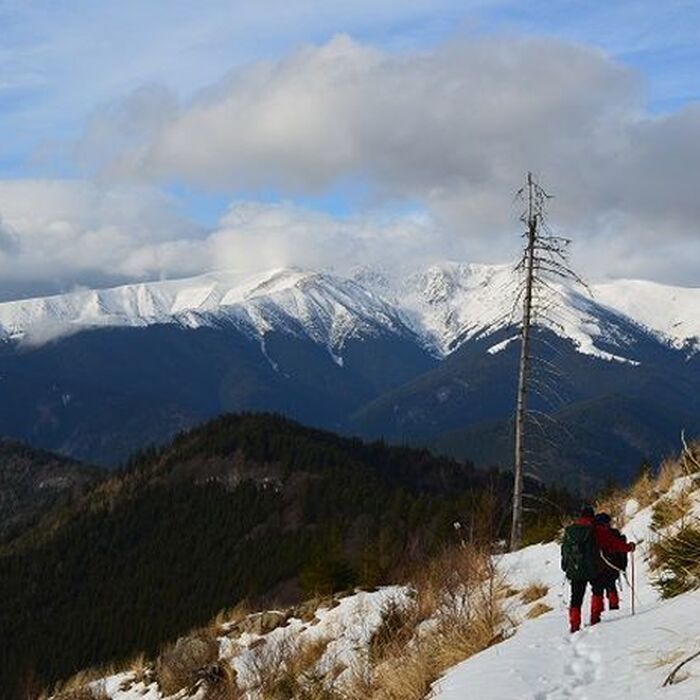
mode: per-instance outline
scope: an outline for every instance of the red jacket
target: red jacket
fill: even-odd
[[[592,526],[594,529],[594,534],[598,548],[604,552],[618,552],[625,553],[635,550],[635,546],[614,535],[609,528],[601,524],[596,524],[593,518],[587,517],[580,517],[574,523],[578,525]]]

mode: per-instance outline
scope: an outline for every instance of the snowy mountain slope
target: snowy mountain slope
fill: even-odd
[[[554,543],[533,546],[504,557],[501,563],[513,585],[522,587],[534,581],[542,582],[550,588],[544,600],[553,610],[533,620],[525,620],[513,636],[458,665],[435,685],[435,700],[460,700],[469,695],[490,700],[563,700],[567,698],[594,698],[598,700],[614,700],[631,697],[641,700],[651,700],[662,697],[677,700],[694,700],[700,696],[700,659],[687,667],[687,681],[661,690],[664,680],[676,663],[700,648],[700,591],[694,591],[663,602],[651,584],[651,574],[647,565],[649,543],[656,537],[650,528],[652,505],[637,512],[636,500],[627,502],[627,512],[633,516],[623,530],[628,539],[642,543],[635,553],[636,569],[636,615],[631,615],[631,589],[623,583],[620,611],[606,611],[602,623],[571,636],[566,628],[568,587],[559,568],[559,547]],[[691,496],[694,504],[689,517],[700,517],[700,494],[696,489]],[[681,478],[671,488],[692,487],[688,478]],[[584,624],[588,618],[589,591],[584,602]]]
[[[34,344],[89,328],[102,327],[141,327],[158,324],[174,324],[187,328],[215,327],[223,322],[232,323],[252,336],[261,337],[273,330],[293,335],[304,335],[333,352],[340,350],[348,339],[384,332],[412,335],[394,308],[353,281],[324,274],[291,269],[281,269],[250,277],[231,272],[212,273],[195,278],[130,285],[104,290],[82,290],[58,296],[0,303],[0,337],[26,340]]]
[[[392,278],[389,273],[364,269],[357,272],[354,278],[390,299],[401,309],[416,329],[439,354],[447,355],[468,340],[485,336],[511,325],[519,318],[520,310],[516,303],[519,278],[511,265],[486,265],[445,262],[417,271],[405,278]],[[624,355],[631,340],[629,325],[639,325],[659,339],[679,347],[700,336],[700,289],[670,287],[644,281],[619,280],[611,283],[592,286],[589,294],[582,288],[567,284],[553,283],[552,308],[539,322],[563,337],[573,340],[581,352],[609,359],[627,359]],[[620,348],[623,358],[602,348],[601,344]],[[508,341],[492,345],[491,352],[501,351]]]
[[[676,347],[682,347],[693,340],[696,348],[700,338],[700,288],[686,288],[667,286],[647,281],[633,280],[618,280],[610,283],[594,285],[593,290],[594,298],[599,302],[617,310],[664,337]]]
[[[381,332],[416,336],[416,340],[439,357],[447,355],[472,338],[484,337],[513,324],[520,310],[514,305],[518,280],[511,265],[481,265],[445,262],[400,277],[372,267],[356,270],[351,278],[323,272],[304,271],[295,268],[274,270],[247,277],[234,271],[215,272],[193,278],[137,284],[102,290],[81,290],[58,296],[0,303],[0,338],[40,342],[91,327],[176,324],[190,329],[231,322],[257,338],[272,330],[306,336],[329,349],[339,360],[346,339]],[[632,360],[630,327],[679,348],[700,338],[700,290],[669,287],[648,282],[623,280],[595,286],[592,299],[571,286],[555,285],[561,301],[542,322],[560,336],[573,340],[580,351],[607,359]],[[489,351],[497,352],[505,346],[502,341]]]

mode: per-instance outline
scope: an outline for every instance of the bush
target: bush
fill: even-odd
[[[169,646],[161,653],[156,662],[155,669],[156,678],[163,695],[171,695],[183,689],[189,688],[196,683],[202,670],[218,660],[219,648],[216,638],[208,631],[202,631],[190,637],[179,638],[176,643]]]
[[[420,700],[426,697],[433,682],[448,668],[501,639],[506,620],[502,608],[502,583],[487,549],[467,545],[446,549],[414,576],[415,602],[406,608],[390,602],[385,609],[381,626],[375,631],[366,665],[356,669],[352,683],[343,694],[343,698],[385,698],[393,700]]]
[[[406,605],[394,599],[389,599],[384,605],[381,612],[382,620],[380,624],[371,636],[369,644],[369,654],[371,662],[376,663],[389,656],[396,653],[412,638],[417,621],[417,612],[415,604]]]
[[[700,587],[700,527],[698,522],[684,524],[679,530],[660,539],[652,545],[652,567],[660,572],[654,583],[664,598],[669,598]]]
[[[256,652],[253,667],[255,679],[252,696],[264,700],[331,700],[335,695],[324,683],[324,676],[317,671],[317,665],[326,649],[329,640],[321,639],[301,643],[291,640],[261,646]]]
[[[103,687],[99,686],[86,685],[82,687],[58,692],[52,696],[52,700],[109,700],[109,698]]]
[[[652,518],[651,525],[652,529],[658,531],[674,523],[689,513],[692,503],[686,491],[680,491],[676,494],[661,498],[652,506]]]

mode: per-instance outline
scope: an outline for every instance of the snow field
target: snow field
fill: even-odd
[[[167,323],[193,328],[229,322],[257,338],[274,328],[294,335],[302,334],[327,347],[338,364],[342,364],[342,348],[347,339],[385,332],[414,336],[437,356],[445,356],[471,338],[485,337],[512,324],[519,310],[514,307],[518,278],[511,265],[485,265],[445,262],[405,275],[391,275],[365,268],[356,272],[354,278],[323,272],[290,268],[276,269],[251,276],[232,271],[213,272],[193,278],[134,284],[103,290],[81,290],[61,295],[0,303],[0,339],[14,339],[37,344],[88,328],[111,326],[144,326]],[[635,363],[626,353],[628,341],[625,323],[631,323],[676,348],[696,348],[700,337],[700,289],[670,287],[644,281],[620,280],[592,287],[592,299],[573,287],[553,284],[561,300],[541,322],[559,335],[572,340],[581,352],[606,359]],[[506,347],[505,341],[489,348],[492,355]],[[620,350],[614,353],[600,348],[601,342]]]
[[[622,582],[621,610],[605,612],[601,623],[572,635],[568,632],[567,607],[568,587],[559,566],[559,547],[554,543],[533,546],[503,557],[499,564],[506,573],[509,582],[519,588],[538,580],[550,587],[544,600],[553,610],[533,620],[524,620],[512,637],[468,659],[454,668],[434,685],[435,700],[461,700],[472,697],[481,700],[564,700],[570,698],[605,700],[632,698],[636,700],[697,700],[700,696],[700,659],[688,665],[684,681],[662,689],[665,678],[678,661],[700,649],[700,591],[693,591],[665,601],[660,600],[646,562],[651,543],[656,535],[651,529],[652,505],[640,510],[636,501],[630,499],[624,507],[629,520],[623,531],[630,541],[642,542],[634,554],[636,615],[631,616],[631,589]],[[691,488],[691,477],[682,477],[675,481],[668,494]],[[693,505],[689,517],[700,517],[700,494],[696,489],[692,494]],[[589,618],[590,589],[584,601],[583,620],[586,626]]]

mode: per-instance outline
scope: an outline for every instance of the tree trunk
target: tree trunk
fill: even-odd
[[[521,345],[516,409],[515,432],[514,480],[511,535],[510,540],[510,550],[514,551],[521,546],[522,534],[524,450],[526,407],[530,353],[530,328],[532,309],[535,248],[537,233],[537,217],[533,210],[533,187],[532,174],[528,172],[528,241],[526,251],[526,284],[523,305],[523,316],[521,334]]]

